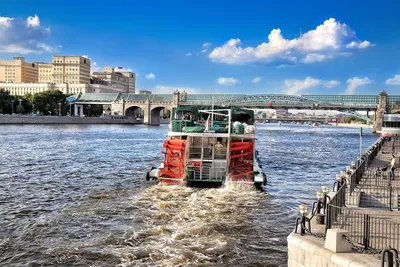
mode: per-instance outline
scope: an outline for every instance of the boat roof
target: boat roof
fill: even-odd
[[[185,136],[204,137],[226,137],[226,138],[230,137],[243,138],[250,139],[254,139],[256,138],[255,134],[238,134],[230,133],[232,134],[224,133],[215,133],[211,132],[201,133],[193,133],[175,132],[168,132],[168,136]]]

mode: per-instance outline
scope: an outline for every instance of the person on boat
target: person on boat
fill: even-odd
[[[396,161],[395,155],[393,153],[391,163],[390,175],[392,180],[395,180],[395,173]]]
[[[220,142],[221,141],[217,141],[217,145],[216,143],[215,148],[216,154],[222,154],[222,150],[223,146]]]

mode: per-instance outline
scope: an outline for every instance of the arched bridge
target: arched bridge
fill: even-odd
[[[87,104],[101,104],[107,106],[112,115],[142,116],[144,124],[159,124],[160,111],[165,108],[170,110],[174,107],[185,105],[203,105],[210,106],[214,105],[223,106],[234,106],[246,108],[297,109],[308,109],[348,111],[376,111],[380,106],[385,109],[385,113],[391,113],[392,109],[400,109],[400,96],[388,96],[384,91],[379,95],[304,95],[300,96],[279,94],[257,94],[253,95],[239,94],[187,94],[185,91],[181,92],[176,91],[172,94],[98,94],[79,94],[73,104],[79,106]],[[381,103],[383,93],[385,103]],[[76,107],[74,115],[78,115]]]

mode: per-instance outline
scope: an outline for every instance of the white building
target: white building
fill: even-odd
[[[24,95],[29,93],[32,94],[50,90],[58,90],[66,94],[91,93],[125,93],[125,90],[109,86],[98,84],[65,84],[37,83],[0,83],[0,89],[4,89],[10,92],[11,95]]]

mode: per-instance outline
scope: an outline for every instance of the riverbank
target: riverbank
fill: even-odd
[[[334,126],[340,127],[355,128],[365,128],[372,129],[372,125],[362,124],[354,124],[344,123],[340,123],[337,125]]]
[[[121,116],[115,116],[93,117],[79,117],[57,116],[20,116],[17,115],[13,116],[0,116],[0,125],[13,124],[123,124],[125,125],[143,124],[143,119],[139,120],[134,119]],[[161,119],[160,124],[169,123],[169,119]]]

